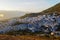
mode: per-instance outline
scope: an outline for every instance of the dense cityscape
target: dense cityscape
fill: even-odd
[[[60,15],[55,13],[54,11],[52,14],[46,15],[40,15],[36,17],[27,17],[22,19],[18,18],[14,18],[6,21],[7,22],[0,22],[0,34],[4,34],[8,32],[13,31],[26,30],[29,32],[34,32],[32,33],[36,32],[40,32],[44,34],[49,34],[53,35],[54,34],[59,36],[60,34],[60,28],[59,30],[60,26]]]

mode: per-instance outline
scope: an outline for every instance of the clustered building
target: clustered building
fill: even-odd
[[[8,32],[12,30],[16,30],[15,31],[28,29],[32,31],[30,32],[36,32],[37,31],[47,33],[51,33],[51,32],[55,33],[59,33],[60,35],[59,25],[60,27],[60,15],[53,13],[54,14],[46,15],[40,15],[36,17],[27,17],[22,19],[18,18],[13,19],[9,20],[8,21],[4,23],[5,22],[0,22],[0,33],[3,33]],[[58,31],[57,32],[57,30],[58,30]]]

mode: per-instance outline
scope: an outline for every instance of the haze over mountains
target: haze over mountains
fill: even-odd
[[[57,4],[52,7],[45,10],[41,12],[35,13],[29,13],[27,14],[26,12],[16,11],[0,11],[0,14],[3,14],[4,16],[5,17],[0,17],[0,21],[1,20],[12,18],[17,17],[23,18],[28,17],[32,17],[44,14],[48,14],[52,12],[60,12],[60,3]]]
[[[16,17],[19,17],[27,13],[19,11],[5,11],[1,10],[3,11],[0,10],[0,16],[2,13],[3,17],[0,17],[0,20],[8,19]]]

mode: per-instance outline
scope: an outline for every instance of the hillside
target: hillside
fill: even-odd
[[[21,18],[18,17],[17,18],[8,19],[7,21],[2,21],[0,22],[0,34],[15,35],[15,36],[20,35],[21,36],[21,35],[36,35],[38,36],[42,34],[45,34],[45,35],[47,34],[49,36],[52,32],[54,36],[58,35],[57,36],[60,36],[60,15],[57,14],[55,14],[57,12],[57,13],[60,12],[60,11],[51,11],[49,12],[45,10],[46,11],[40,12],[40,13],[31,13],[31,14],[27,14],[24,16],[21,17]],[[53,8],[51,7],[52,9],[49,8],[49,9],[46,10],[52,10],[52,9],[55,9],[55,6],[57,8],[57,6],[59,6],[59,4],[57,4],[57,6],[55,5]],[[42,15],[42,14],[49,14],[49,15]],[[53,14],[51,15],[51,13]],[[43,12],[45,12],[43,13]],[[25,18],[25,17],[27,17]],[[23,18],[21,19],[21,18]],[[40,34],[38,35],[38,34]],[[59,8],[58,8],[59,9]],[[57,10],[57,9],[56,9]],[[38,15],[39,15],[39,16]],[[59,32],[58,32],[59,31]],[[43,36],[44,36],[44,35]]]
[[[27,14],[21,17],[22,18],[29,17],[33,17],[44,14],[51,14],[52,12],[56,12],[60,14],[59,11],[60,13],[60,3],[59,3],[55,5],[54,6],[43,11],[38,13],[33,13]]]
[[[47,30],[46,33],[50,33],[52,31],[53,32],[53,30],[57,30],[60,31],[59,29],[60,29],[59,25],[60,26],[60,15],[57,14],[55,14],[57,12],[57,13],[60,12],[60,11],[58,10],[60,6],[60,4],[58,4],[44,11],[39,13],[31,13],[31,14],[26,14],[26,15],[22,16],[20,19],[18,16],[17,18],[13,18],[6,21],[5,21],[5,24],[4,21],[3,22],[0,22],[0,29],[1,29],[0,34],[2,34],[2,33],[10,34],[11,33],[13,36],[14,34],[16,35],[16,34],[23,34],[23,33],[26,33],[27,34],[28,33],[28,34],[31,34],[32,31],[33,33],[35,32],[38,33],[38,32],[41,32],[42,33],[45,32],[45,30]],[[42,14],[49,14],[49,15],[42,15]],[[45,29],[46,26],[48,26],[48,28]],[[54,9],[53,12],[52,9]],[[49,10],[49,12],[47,10]],[[56,12],[55,10],[57,10]],[[55,29],[57,27],[57,29]],[[49,29],[48,31],[47,29]],[[3,27],[3,30],[2,27]],[[51,28],[54,27],[54,28]],[[50,30],[53,29],[53,30]],[[56,8],[58,8],[56,9]],[[45,12],[43,13],[43,12]],[[52,12],[50,13],[50,12]],[[52,13],[52,15],[51,14]],[[40,15],[38,16],[38,15]],[[27,17],[25,18],[25,17]],[[23,18],[21,19],[21,18]],[[52,24],[54,24],[52,25]],[[50,11],[51,10],[51,11]],[[43,24],[43,25],[42,25]],[[44,29],[44,30],[43,30]]]
[[[56,12],[60,12],[60,3],[57,4],[50,8],[46,10],[45,10],[41,12],[47,13]]]

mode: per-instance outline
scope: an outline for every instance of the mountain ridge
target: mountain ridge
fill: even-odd
[[[55,5],[54,6],[42,11],[43,12],[33,13],[27,14],[23,16],[19,17],[21,18],[30,17],[35,17],[39,15],[48,14],[50,14],[54,12],[60,14],[60,3],[59,3]]]

